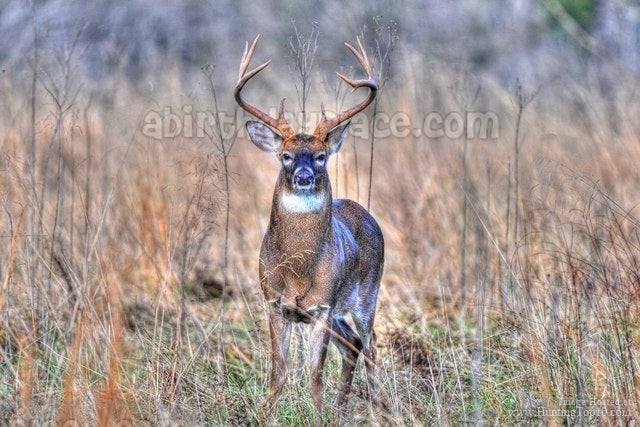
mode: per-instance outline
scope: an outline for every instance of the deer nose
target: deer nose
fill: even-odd
[[[312,171],[306,168],[302,168],[296,172],[293,179],[296,186],[304,188],[311,187],[314,183],[314,175]]]

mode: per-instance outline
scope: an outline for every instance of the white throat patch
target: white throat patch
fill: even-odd
[[[324,194],[297,194],[284,192],[281,196],[281,201],[283,208],[289,212],[296,213],[304,213],[318,211],[324,206]]]

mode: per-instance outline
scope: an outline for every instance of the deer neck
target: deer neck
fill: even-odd
[[[290,256],[301,256],[306,257],[313,254],[318,254],[329,239],[332,231],[332,196],[330,184],[326,182],[321,191],[307,192],[291,192],[282,185],[277,185],[274,193],[269,233],[274,237],[277,245],[281,251],[285,252]]]

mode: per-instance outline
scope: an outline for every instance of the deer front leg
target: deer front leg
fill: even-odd
[[[316,427],[320,427],[322,423],[323,378],[323,369],[327,351],[327,347],[331,336],[328,319],[330,315],[325,311],[316,319],[311,337],[310,352],[310,358],[311,362],[310,371],[310,389],[314,413],[314,423]]]
[[[270,396],[267,407],[268,414],[274,410],[286,381],[286,367],[289,349],[291,334],[291,323],[287,321],[272,306],[269,317],[269,322],[271,345],[271,365],[270,388]]]

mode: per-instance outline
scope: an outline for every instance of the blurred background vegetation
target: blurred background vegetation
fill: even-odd
[[[274,416],[263,413],[269,355],[262,298],[257,279],[257,254],[268,216],[277,163],[248,143],[242,129],[246,117],[237,111],[232,94],[245,41],[262,34],[254,65],[271,58],[272,64],[249,84],[246,96],[267,110],[286,96],[288,112],[317,111],[322,102],[332,111],[352,104],[356,97],[337,84],[335,70],[358,76],[361,71],[341,43],[362,37],[383,88],[374,106],[354,120],[354,127],[371,125],[373,114],[406,114],[412,130],[404,136],[354,137],[330,163],[334,196],[352,198],[369,207],[381,224],[386,240],[386,263],[376,322],[383,407],[371,408],[364,398],[360,368],[348,410],[350,424],[610,423],[627,424],[640,416],[639,239],[640,125],[640,6],[634,1],[546,0],[309,2],[293,1],[4,1],[0,2],[0,415],[1,423],[162,424],[307,424],[312,412],[304,381],[292,381]],[[498,118],[496,135],[482,139],[469,132],[432,138],[413,132],[431,114],[491,112]],[[304,49],[313,54],[308,105],[302,105],[299,60]],[[143,132],[152,116],[172,125],[160,136]],[[326,383],[336,383],[338,355],[331,352]],[[305,376],[302,350],[292,356],[296,378]],[[333,387],[326,387],[327,420],[333,419]],[[192,121],[199,112],[208,115],[204,124]]]
[[[213,64],[226,69],[219,77],[221,85],[232,86],[236,74],[226,70],[235,68],[242,42],[259,33],[264,33],[268,41],[262,49],[269,58],[282,59],[290,57],[289,42],[295,24],[303,34],[315,24],[322,35],[317,62],[322,69],[332,70],[344,58],[334,49],[345,40],[351,40],[365,27],[373,29],[375,16],[384,24],[393,22],[397,27],[403,59],[416,55],[498,78],[502,84],[511,85],[515,76],[540,84],[548,84],[561,77],[583,78],[587,67],[595,67],[606,76],[608,67],[619,72],[618,65],[631,73],[637,72],[640,62],[637,46],[638,7],[631,2],[601,2],[588,0],[504,1],[481,2],[470,0],[448,5],[438,2],[369,2],[361,4],[326,1],[311,5],[294,1],[247,3],[240,1],[189,1],[176,3],[47,1],[35,2],[33,12],[28,2],[3,1],[0,18],[4,37],[0,45],[0,58],[16,80],[29,81],[29,59],[34,45],[33,26],[36,25],[36,42],[42,51],[41,68],[56,60],[49,52],[57,50],[77,37],[78,74],[95,84],[113,74],[123,74],[131,84],[142,87],[170,68],[175,68],[185,84],[205,64]]]

